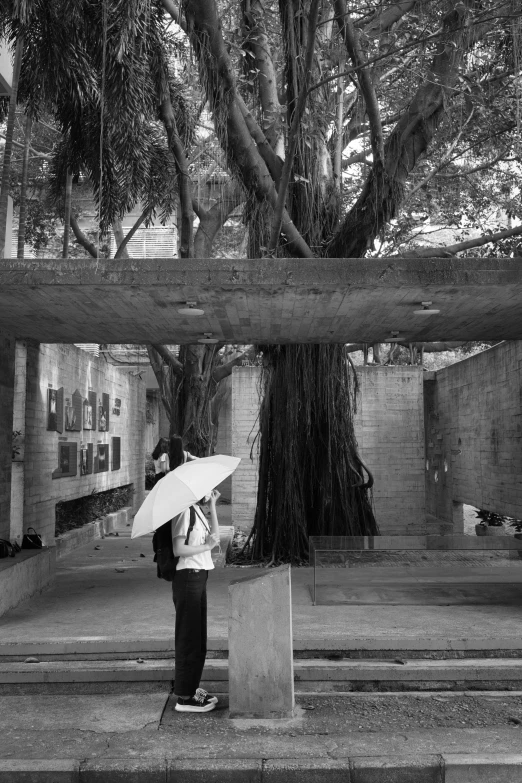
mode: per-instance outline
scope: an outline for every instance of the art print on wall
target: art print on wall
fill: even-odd
[[[47,426],[47,430],[56,431],[57,427],[57,389],[48,388],[48,407]]]
[[[62,433],[63,431],[64,419],[64,400],[63,396],[64,392],[63,387],[58,389],[48,388],[47,391],[47,430]]]
[[[80,475],[88,475],[88,451],[87,447],[82,447],[80,450]]]
[[[76,419],[74,407],[73,407],[71,398],[65,398],[65,431],[71,431],[75,430]]]
[[[93,430],[93,409],[91,404],[90,406],[89,400],[85,399],[83,403],[83,430]]]
[[[58,442],[58,467],[52,474],[52,479],[76,476],[78,472],[77,457],[77,442]]]
[[[98,431],[105,432],[109,430],[109,395],[105,393],[101,395],[101,401],[98,407]]]
[[[109,444],[98,444],[97,451],[96,464],[96,468],[95,472],[99,473],[108,471],[109,467]]]

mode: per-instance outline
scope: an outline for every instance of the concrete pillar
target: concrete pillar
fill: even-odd
[[[12,468],[10,539],[21,544],[23,533],[24,498],[25,486],[24,474],[25,464],[25,422],[27,375],[27,344],[22,341],[17,341],[15,353],[14,398],[13,413],[13,432],[20,432],[15,441],[16,451],[13,457]]]
[[[11,481],[13,422],[13,406],[15,362],[15,340],[4,333],[0,333],[0,538],[8,539],[10,534]]]
[[[268,719],[293,717],[295,704],[294,697],[291,589],[290,565],[268,570],[260,570],[257,575],[232,581],[229,586],[229,693],[231,718],[263,718]]]

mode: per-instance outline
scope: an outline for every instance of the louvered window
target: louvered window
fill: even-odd
[[[177,256],[177,231],[175,227],[152,227],[144,229],[139,229],[134,235],[127,245],[127,249],[130,257],[137,258],[171,258]],[[113,235],[111,235],[111,257],[114,257],[117,248],[115,240]],[[131,226],[124,226],[124,235],[130,230]]]

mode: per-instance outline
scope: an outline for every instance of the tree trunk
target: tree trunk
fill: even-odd
[[[10,171],[16,111],[18,87],[24,46],[23,37],[19,37],[16,46],[14,62],[12,84],[7,122],[0,194],[0,258],[6,257],[6,249],[9,258],[11,250],[5,247],[6,237]]]
[[[29,157],[32,126],[32,116],[27,113],[25,125],[25,131],[21,185],[20,194],[19,217],[17,252],[17,258],[24,259],[27,215],[27,193],[29,166]]]
[[[72,199],[72,193],[73,175],[72,171],[69,167],[67,171],[65,195],[64,220],[64,230],[63,243],[62,258],[69,258],[70,219],[71,217]]]
[[[263,350],[263,401],[260,413],[260,472],[252,551],[254,559],[268,559],[272,562],[304,562],[308,555],[308,539],[310,535],[345,536],[377,535],[378,531],[368,494],[369,482],[365,479],[361,460],[358,456],[353,426],[357,381],[342,345],[304,345],[293,346],[266,346]]]

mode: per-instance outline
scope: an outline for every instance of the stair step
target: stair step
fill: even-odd
[[[449,683],[522,682],[522,659],[412,660],[405,660],[404,664],[388,660],[349,660],[333,661],[317,659],[294,660],[294,677],[301,690],[330,690],[338,687],[344,689],[354,683]],[[26,683],[154,681],[172,681],[174,661],[170,659],[147,659],[140,663],[136,660],[82,661],[45,661],[37,663],[13,662],[0,662],[0,683]],[[228,659],[208,659],[203,678],[205,682],[221,683],[224,687],[228,680]]]

